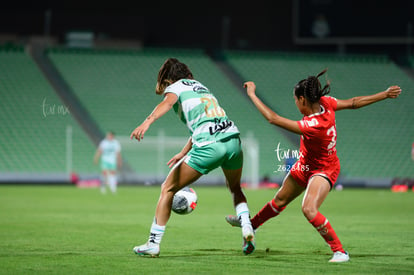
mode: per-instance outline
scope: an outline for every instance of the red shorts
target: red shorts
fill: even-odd
[[[314,169],[313,170],[312,165],[302,164],[299,159],[292,167],[290,171],[290,174],[300,186],[302,186],[306,188],[308,184],[311,177],[317,175],[321,176],[327,179],[332,188],[336,181],[339,175],[340,171],[340,164],[338,159],[335,161],[328,164],[330,165],[322,168]]]

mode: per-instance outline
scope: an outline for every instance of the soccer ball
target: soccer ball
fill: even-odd
[[[192,188],[186,187],[177,192],[173,197],[172,210],[173,211],[178,214],[183,215],[191,213],[195,208],[197,204],[197,194]]]

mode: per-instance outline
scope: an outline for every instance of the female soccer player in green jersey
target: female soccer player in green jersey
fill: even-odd
[[[241,189],[240,184],[243,162],[243,156],[238,129],[233,122],[227,117],[225,112],[209,89],[198,81],[194,80],[192,73],[186,65],[173,58],[168,58],[160,69],[156,86],[156,94],[163,95],[164,99],[143,122],[131,134],[131,139],[143,140],[145,132],[149,129],[150,125],[173,108],[181,120],[189,129],[191,136],[181,152],[172,157],[167,164],[172,168],[162,185],[159,200],[156,208],[155,215],[150,231],[149,240],[143,245],[134,247],[134,252],[139,255],[149,255],[156,258],[160,252],[160,243],[164,234],[166,225],[170,217],[173,197],[175,193],[184,187],[194,182],[201,176],[220,166],[224,173],[227,185],[232,195],[236,212],[241,222],[243,241],[243,252],[248,255],[255,250],[254,234],[249,217],[249,211],[245,196]]]

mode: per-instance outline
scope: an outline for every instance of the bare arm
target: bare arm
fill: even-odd
[[[102,151],[99,147],[96,151],[95,155],[94,156],[94,163],[97,164],[98,164],[100,156],[101,156],[102,152]]]
[[[141,141],[144,137],[145,132],[149,129],[150,125],[169,111],[177,101],[179,99],[178,98],[175,94],[171,93],[167,93],[165,96],[163,101],[157,105],[153,111],[140,126],[139,126],[132,132],[130,137],[131,139],[135,138],[139,141]]]
[[[118,168],[121,168],[123,163],[122,162],[122,157],[120,152],[117,152],[117,162]]]
[[[174,165],[180,160],[191,150],[192,146],[192,138],[190,137],[187,142],[186,144],[181,151],[170,159],[167,163],[167,164],[170,168]]]
[[[389,98],[397,98],[400,94],[402,89],[398,86],[392,86],[387,89],[388,90],[371,95],[354,97],[346,100],[337,100],[337,109],[335,110],[352,109],[357,109],[380,101]]]
[[[412,149],[412,159],[414,162],[414,146]]]
[[[302,133],[296,121],[291,120],[283,117],[277,114],[267,106],[257,97],[255,93],[256,87],[254,83],[250,81],[244,83],[244,87],[247,88],[247,93],[250,98],[256,107],[258,109],[268,122],[297,134],[302,134]]]

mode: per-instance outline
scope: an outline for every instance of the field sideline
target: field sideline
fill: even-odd
[[[167,228],[161,248],[160,258],[148,258],[136,256],[132,251],[132,246],[146,242],[160,187],[120,187],[116,195],[101,195],[97,189],[79,189],[74,187],[20,186],[0,186],[0,274],[261,274],[414,274],[414,193],[392,193],[387,190],[356,189],[339,192],[333,190],[320,210],[330,221],[351,257],[351,262],[340,264],[327,263],[332,254],[314,228],[307,223],[300,210],[301,197],[291,204],[282,215],[264,225],[256,234],[257,249],[252,255],[244,256],[241,251],[241,231],[226,224],[223,216],[234,213],[229,192],[223,187],[194,187],[199,197],[198,205],[193,214],[180,216],[173,213]],[[276,190],[246,190],[251,211],[254,215],[273,195]]]

